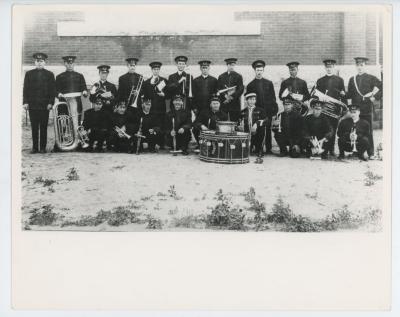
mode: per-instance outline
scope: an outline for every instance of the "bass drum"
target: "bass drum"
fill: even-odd
[[[199,156],[200,160],[207,162],[211,162],[225,164],[243,164],[249,162],[249,155],[250,137],[248,133],[241,132],[231,135],[216,134],[215,131],[201,131],[199,143],[200,145],[200,152]]]

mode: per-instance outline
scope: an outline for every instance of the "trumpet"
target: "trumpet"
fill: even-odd
[[[228,87],[217,91],[216,95],[218,96],[222,94],[227,92],[229,95],[229,93],[232,94],[236,88],[236,84],[235,86]]]
[[[120,128],[116,126],[115,126],[114,130],[120,135],[124,137],[125,138],[129,139],[132,137]]]
[[[138,84],[136,87],[133,85],[130,93],[128,97],[127,104],[132,107],[137,108],[137,102],[139,95],[144,79],[142,75],[140,75],[139,79]],[[130,102],[133,95],[134,99],[134,101],[132,102]]]
[[[357,136],[355,127],[353,127],[350,133],[350,139],[352,148],[352,152],[357,152],[356,145]]]

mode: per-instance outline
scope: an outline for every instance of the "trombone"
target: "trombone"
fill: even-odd
[[[135,88],[135,85],[133,85],[130,93],[128,97],[127,104],[132,107],[137,108],[137,102],[140,91],[143,83],[144,79],[142,75],[139,75],[138,85]],[[132,103],[130,102],[132,97],[133,95],[135,99],[134,100]]]

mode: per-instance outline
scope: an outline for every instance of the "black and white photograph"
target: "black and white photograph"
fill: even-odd
[[[306,232],[362,230],[372,231],[381,230],[383,181],[383,53],[382,14],[378,11],[336,12],[296,12],[240,11],[233,7],[212,18],[213,8],[202,8],[195,19],[190,7],[151,12],[157,24],[148,23],[147,7],[139,6],[110,16],[110,7],[95,7],[88,11],[69,9],[35,11],[24,18],[21,75],[24,79],[21,89],[22,169],[22,226],[24,230],[145,231],[201,231],[220,230]]]
[[[201,310],[328,309],[384,310],[390,308],[391,161],[392,109],[392,7],[388,5],[350,5],[186,4],[114,4],[110,2],[103,4],[14,5],[12,9],[12,133],[13,305],[19,309],[197,309]]]

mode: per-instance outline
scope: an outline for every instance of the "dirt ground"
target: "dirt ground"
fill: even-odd
[[[62,226],[57,222],[42,226],[29,223],[33,212],[50,204],[52,212],[63,215],[64,220],[76,220],[88,216],[94,216],[101,210],[107,211],[120,206],[127,206],[139,213],[161,221],[163,230],[204,230],[200,228],[183,228],[175,226],[173,220],[183,217],[209,214],[211,209],[217,204],[215,197],[220,188],[232,201],[232,205],[245,209],[246,203],[244,194],[253,186],[258,200],[264,203],[267,211],[271,209],[279,197],[290,206],[293,213],[314,219],[321,219],[346,205],[348,210],[362,212],[372,209],[382,209],[382,199],[383,181],[379,178],[383,173],[383,162],[378,160],[366,162],[353,159],[347,161],[280,158],[270,155],[265,157],[263,164],[254,164],[255,158],[251,156],[249,164],[227,165],[201,162],[196,154],[175,157],[166,152],[155,154],[85,153],[77,152],[62,153],[30,154],[31,144],[31,134],[29,125],[23,127],[22,160],[22,220],[24,229],[39,230],[138,231],[149,230],[144,221],[113,226],[106,223],[82,226],[72,225]],[[54,145],[54,133],[53,126],[49,126],[48,150]],[[382,131],[377,129],[374,133],[376,144],[381,143]],[[76,171],[75,178],[68,175],[73,167]],[[369,182],[368,173],[377,179]],[[277,153],[276,144],[272,150]]]

